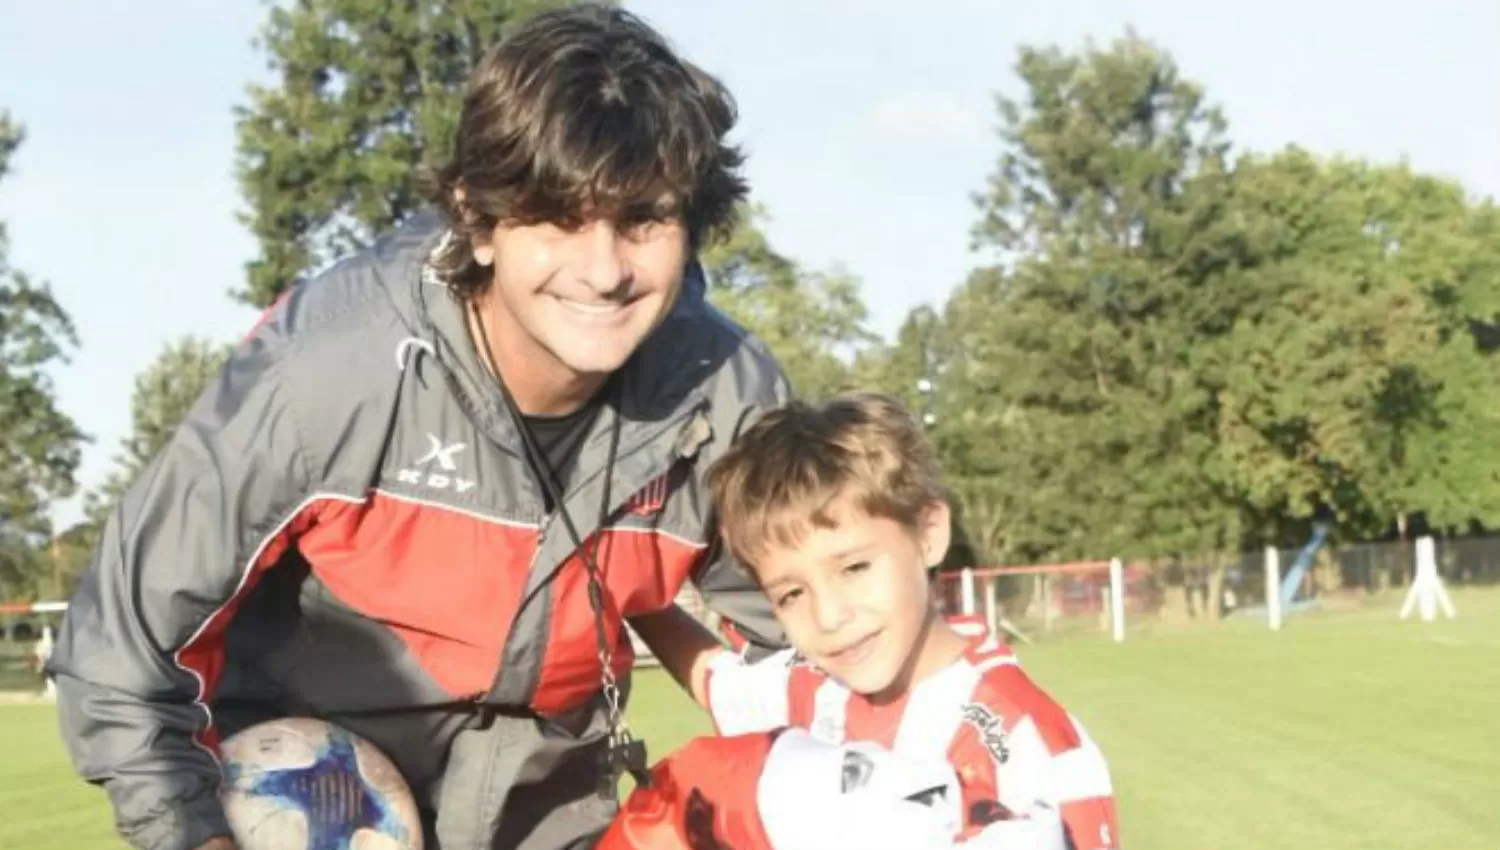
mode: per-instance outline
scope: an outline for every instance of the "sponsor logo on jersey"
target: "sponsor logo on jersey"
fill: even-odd
[[[983,744],[999,764],[1005,764],[1009,758],[1008,738],[1005,733],[1001,719],[986,706],[980,703],[970,702],[963,707],[963,720],[975,728]]]

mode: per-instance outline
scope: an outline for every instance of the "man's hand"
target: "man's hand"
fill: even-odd
[[[232,838],[223,836],[218,836],[201,845],[195,850],[239,850],[238,846]]]

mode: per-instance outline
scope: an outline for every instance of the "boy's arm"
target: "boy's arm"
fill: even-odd
[[[1119,850],[1119,830],[1116,806],[1107,765],[1102,752],[1088,737],[1081,726],[1076,726],[1081,739],[1078,746],[1053,757],[1053,775],[1060,798],[1060,815],[1071,847],[1081,850]]]
[[[662,611],[631,617],[630,624],[660,663],[697,704],[706,709],[710,708],[707,691],[708,670],[711,660],[717,655],[727,651],[715,635],[690,614],[674,603]]]
[[[1069,850],[1118,850],[1119,831],[1111,780],[1104,756],[1076,718],[1045,696],[1039,689],[1022,687],[1012,692],[1021,705],[1030,703],[1030,711],[1010,712],[1003,739],[1004,758],[997,767],[995,779],[1000,802],[1022,820],[1031,820],[1040,829],[1045,823],[1065,837]],[[993,826],[1000,837],[1006,833],[1004,821]],[[975,850],[991,846],[980,841]]]
[[[1050,825],[1071,850],[1118,850],[1120,837],[1111,779],[1104,755],[1075,716],[1046,693],[1020,667],[1008,650],[1000,649],[974,658],[982,677],[965,709],[959,758],[984,779],[973,790],[984,798],[992,794],[1006,816],[973,838],[975,850],[1007,847],[1007,834]],[[980,836],[1000,842],[987,844]]]

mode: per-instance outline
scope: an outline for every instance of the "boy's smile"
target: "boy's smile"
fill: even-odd
[[[900,696],[908,684],[948,663],[962,651],[963,642],[934,615],[928,594],[927,567],[941,559],[949,540],[949,514],[941,502],[928,508],[916,529],[866,512],[845,499],[834,502],[826,511],[831,523],[811,525],[795,546],[768,546],[756,561],[755,571],[793,645],[808,659],[855,691],[875,699]]]

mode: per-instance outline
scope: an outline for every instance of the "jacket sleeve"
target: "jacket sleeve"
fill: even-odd
[[[694,574],[694,582],[709,607],[722,618],[721,627],[730,643],[753,659],[769,651],[783,648],[787,645],[783,631],[775,618],[772,606],[747,569],[729,554],[715,529],[708,556]],[[781,405],[792,397],[792,389],[785,375],[766,353],[761,367],[764,371],[757,390],[732,407],[738,413],[729,425],[731,442],[767,410]],[[706,475],[708,465],[704,465],[700,475]]]
[[[91,565],[65,616],[50,667],[57,680],[60,729],[74,767],[82,777],[107,789],[119,833],[137,850],[190,850],[215,835],[230,834],[217,795],[220,771],[210,703],[223,667],[223,637],[229,620],[262,571],[275,562],[306,518],[297,516],[309,479],[287,387],[280,375],[285,347],[272,323],[239,346],[213,384],[199,398],[164,449],[142,471],[105,522]]]

